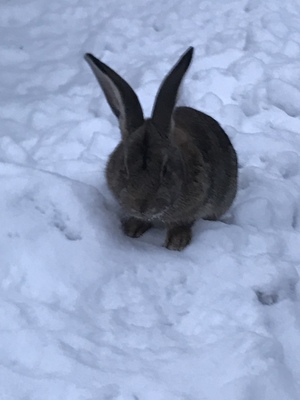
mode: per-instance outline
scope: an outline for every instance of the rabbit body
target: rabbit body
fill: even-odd
[[[85,56],[98,80],[114,113],[118,117],[122,134],[122,139],[109,158],[106,168],[106,177],[109,188],[124,210],[125,216],[122,222],[123,231],[130,237],[139,237],[157,221],[163,222],[168,230],[165,246],[170,249],[181,250],[192,240],[192,224],[200,218],[213,220],[217,219],[228,210],[234,200],[237,189],[237,158],[236,153],[227,135],[215,119],[190,107],[180,107],[174,108],[179,84],[191,60],[192,47],[182,57],[165,79],[158,93],[151,118],[144,120],[140,105],[135,94],[128,84],[111,69],[91,55]]]

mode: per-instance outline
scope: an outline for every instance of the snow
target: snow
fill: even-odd
[[[47,0],[7,0],[0,3],[0,121],[0,221],[0,398],[6,400],[300,400],[300,296],[298,283],[300,268],[300,63],[300,7],[296,0],[261,2],[257,0],[174,1],[154,2],[147,0],[135,1]],[[92,52],[124,76],[138,93],[146,114],[150,113],[155,93],[165,73],[191,44],[195,47],[195,57],[183,85],[180,102],[207,112],[221,123],[230,136],[239,155],[239,190],[233,206],[220,222],[200,221],[195,225],[192,244],[182,252],[173,252],[160,247],[166,232],[153,228],[138,240],[125,237],[119,228],[120,211],[107,188],[103,173],[107,157],[120,139],[117,122],[83,58],[84,52]]]

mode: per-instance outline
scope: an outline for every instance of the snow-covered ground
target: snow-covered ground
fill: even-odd
[[[189,0],[183,1],[115,0],[2,0],[0,4],[0,186],[0,399],[6,400],[300,400],[300,291],[297,283],[300,266],[300,6],[299,0]],[[195,47],[195,57],[183,85],[181,102],[207,112],[220,122],[231,137],[239,156],[239,191],[234,205],[220,222],[200,221],[195,225],[193,243],[182,252],[172,252],[161,247],[165,231],[152,229],[139,239],[126,238],[120,230],[118,208],[107,189],[103,173],[106,159],[120,138],[116,120],[83,57],[84,52],[92,52],[115,69],[130,82],[139,95],[146,114],[150,113],[156,91],[164,75],[190,44]]]

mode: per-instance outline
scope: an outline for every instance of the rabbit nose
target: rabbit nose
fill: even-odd
[[[147,200],[143,200],[140,206],[140,210],[141,214],[144,214],[147,209]]]

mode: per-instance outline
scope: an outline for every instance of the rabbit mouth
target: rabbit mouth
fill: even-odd
[[[148,215],[150,214],[145,214],[146,219],[149,221],[157,220],[162,219],[162,215],[163,216],[165,211],[160,211],[162,212],[158,212],[153,214]]]
[[[164,215],[167,210],[167,208],[157,212],[145,212],[143,213],[137,212],[134,210],[132,210],[132,215],[135,217],[140,219],[149,221],[162,220]]]

